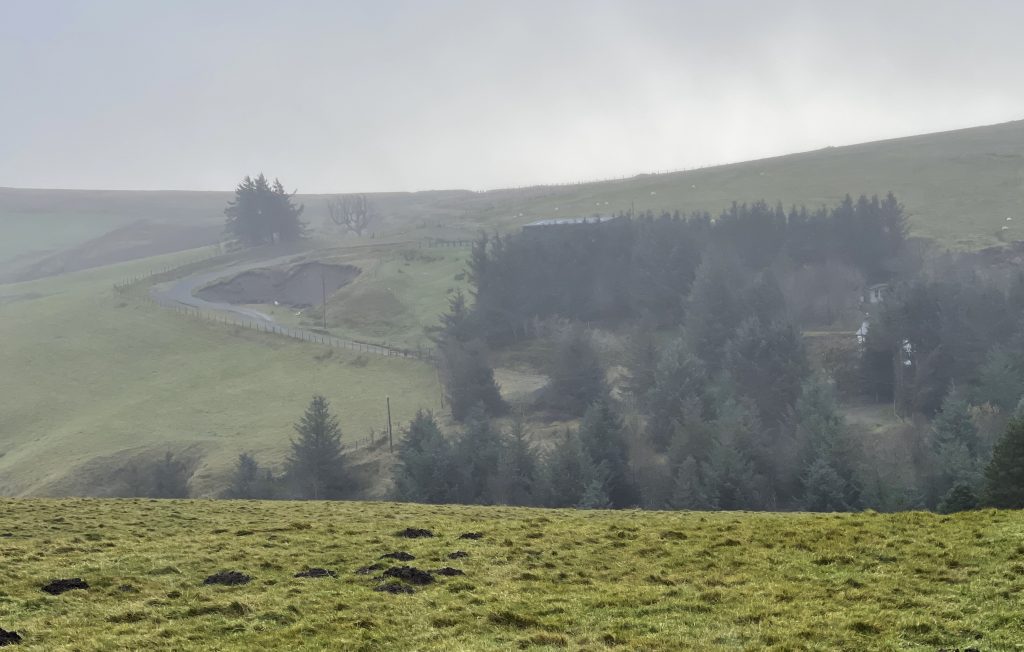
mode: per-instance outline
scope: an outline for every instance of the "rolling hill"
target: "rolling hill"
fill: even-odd
[[[923,513],[800,514],[603,511],[330,502],[87,500],[1,501],[0,550],[4,559],[0,628],[20,636],[23,650],[198,649],[239,650],[731,650],[1011,650],[1020,645],[1020,597],[1024,559],[1021,512],[986,510],[947,516]],[[78,588],[54,595],[41,590],[55,580],[78,578]]]

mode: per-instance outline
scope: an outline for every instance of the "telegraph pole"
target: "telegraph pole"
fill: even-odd
[[[386,397],[387,407],[387,413],[388,425],[387,427],[389,443],[389,451],[393,454],[392,422],[391,416],[390,401],[390,397],[388,396]]]
[[[327,314],[326,299],[327,301],[326,292],[326,287],[325,278],[323,273],[321,273],[322,289],[322,294],[323,300],[322,304],[323,318],[323,328],[326,332],[327,328]]]

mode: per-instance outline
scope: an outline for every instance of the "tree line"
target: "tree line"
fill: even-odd
[[[488,361],[496,348],[539,339],[556,341],[544,369],[550,380],[527,408],[563,418],[583,417],[580,428],[537,459],[564,461],[578,444],[592,407],[630,424],[623,438],[627,473],[617,473],[618,463],[589,455],[575,461],[574,482],[593,488],[592,495],[630,496],[628,504],[656,508],[789,509],[817,510],[943,508],[985,495],[984,470],[1024,390],[1024,336],[1018,329],[1024,282],[965,272],[957,257],[926,255],[907,241],[904,208],[892,196],[847,198],[834,207],[815,210],[736,204],[713,220],[705,213],[685,219],[676,214],[526,229],[520,234],[480,238],[469,262],[473,304],[457,293],[433,336],[438,345],[440,369],[455,420],[464,421],[477,412],[492,418],[507,413]],[[803,329],[831,323],[868,323],[862,349],[853,348],[846,379],[809,352]],[[842,397],[892,401],[905,420],[889,442],[874,442],[869,428],[848,422],[839,406]],[[607,364],[592,344],[593,327],[620,334],[626,339],[625,376],[613,397],[606,383]],[[870,284],[884,281],[890,289],[881,305],[862,306],[862,291]],[[633,477],[627,492],[599,471],[605,463],[611,478]]]

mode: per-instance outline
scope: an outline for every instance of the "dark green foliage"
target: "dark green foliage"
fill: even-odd
[[[348,481],[345,474],[345,462],[341,447],[341,431],[336,417],[331,414],[328,401],[322,396],[316,394],[300,420],[294,427],[298,437],[291,441],[291,450],[286,462],[286,478],[296,493],[296,497],[304,499],[326,499],[339,498],[348,488]]]
[[[274,481],[269,469],[262,469],[255,458],[248,453],[241,453],[238,457],[229,487],[225,492],[225,497],[235,499],[268,499],[273,497],[274,489]]]
[[[433,503],[444,503],[453,500],[454,469],[450,443],[442,432],[431,412],[419,411],[406,430],[398,449],[398,464],[395,471],[396,498],[403,501]]]
[[[801,333],[794,325],[781,321],[764,322],[754,316],[744,322],[727,345],[725,353],[725,367],[738,393],[752,400],[757,407],[762,424],[769,428],[777,427],[794,404],[800,393],[800,388],[809,370],[809,366]]]
[[[500,504],[517,505],[529,505],[533,503],[538,471],[537,457],[529,441],[525,424],[521,418],[516,418],[513,422],[510,430],[504,439],[504,444],[499,454],[495,491],[495,502]]]
[[[694,352],[712,372],[717,372],[721,365],[726,346],[736,330],[751,313],[746,290],[750,278],[737,258],[727,253],[712,252],[698,268],[688,302],[686,325],[686,332]]]
[[[975,491],[970,484],[964,483],[958,483],[951,488],[943,498],[938,507],[938,512],[945,514],[949,514],[976,509],[979,505],[979,501]]]
[[[858,508],[862,500],[855,461],[861,459],[861,455],[840,412],[832,386],[817,378],[811,378],[803,386],[801,395],[795,406],[793,418],[795,429],[793,439],[794,455],[788,458],[793,468],[803,469],[803,476],[796,478],[798,489],[789,484],[781,471],[775,480],[782,496],[798,494],[805,508],[812,511],[835,511]]]
[[[1024,420],[1014,418],[1009,424],[1002,438],[994,448],[991,460],[984,472],[984,484],[983,503],[987,506],[1006,509],[1024,509]]]
[[[585,413],[579,428],[579,438],[583,453],[592,465],[601,467],[598,480],[609,506],[620,508],[636,504],[638,497],[631,475],[628,458],[629,449],[622,420],[615,411],[608,398],[602,398],[590,406]],[[596,488],[592,485],[595,479],[591,479],[584,491]]]
[[[464,294],[460,290],[449,300],[449,311],[440,318],[440,326],[432,330],[431,337],[437,345],[438,355],[438,367],[451,409],[452,417],[458,421],[464,420],[473,408],[480,406],[490,417],[502,414],[508,409],[500,395],[500,390],[494,378],[493,371],[487,359],[488,352],[485,342],[476,335],[475,321],[467,306]]]
[[[543,459],[540,481],[541,485],[538,492],[541,504],[548,507],[577,506],[582,500],[587,487],[584,478],[590,471],[590,463],[586,456],[577,433],[572,430],[567,430],[560,436],[556,437],[555,441]]]
[[[686,428],[703,421],[707,411],[705,407],[705,388],[707,376],[703,363],[691,354],[687,345],[682,339],[676,339],[663,348],[659,355],[655,369],[653,386],[643,400],[649,416],[647,427],[648,439],[659,449],[665,449],[679,428]],[[707,442],[700,440],[692,443],[697,449]]]
[[[236,189],[234,198],[225,210],[227,232],[243,245],[253,246],[298,240],[304,233],[304,225],[299,219],[304,206],[295,206],[292,202],[293,194],[287,193],[279,180],[269,183],[262,173],[254,179],[246,176]]]
[[[497,500],[497,480],[499,463],[504,447],[501,433],[491,423],[485,411],[481,406],[476,406],[467,416],[461,433],[453,446],[454,502],[480,504],[494,504]]]
[[[151,492],[147,495],[160,498],[188,498],[188,483],[189,475],[187,465],[168,451],[161,460],[153,465],[151,481],[152,485]]]
[[[845,511],[851,508],[846,499],[846,482],[824,457],[820,457],[811,463],[803,480],[804,491],[803,506],[807,511],[819,511],[824,512]]]
[[[606,397],[609,391],[605,380],[605,370],[593,345],[589,334],[580,327],[573,327],[559,339],[557,349],[548,372],[550,380],[539,401],[541,406],[558,415],[573,416],[581,416],[590,405]]]
[[[1006,412],[1012,412],[1024,395],[1024,374],[1022,374],[1019,357],[1002,346],[997,345],[990,349],[983,364],[979,367],[977,385],[975,393],[979,403],[988,402]]]
[[[696,460],[691,456],[685,459],[679,466],[675,474],[673,490],[670,503],[672,508],[687,510],[712,510],[718,508],[718,501],[713,487],[707,487],[701,470]]]

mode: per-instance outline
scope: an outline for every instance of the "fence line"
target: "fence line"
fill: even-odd
[[[153,304],[191,318],[272,334],[339,349],[344,349],[387,357],[397,357],[430,361],[434,359],[433,350],[420,347],[415,349],[392,347],[387,345],[341,338],[323,332],[286,326],[221,310],[203,310],[147,291],[140,295],[139,290],[146,289],[147,282],[156,282],[174,277],[187,268],[203,263],[217,256],[213,255],[176,266],[171,266],[152,271],[147,275],[131,277],[113,285],[115,294]]]

